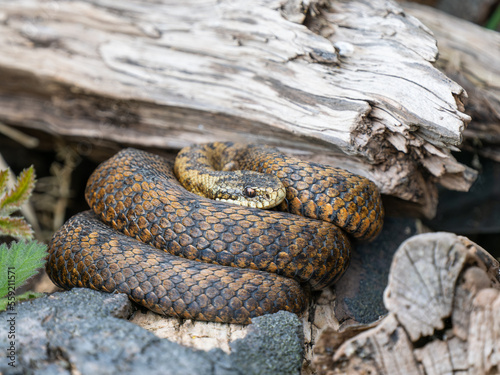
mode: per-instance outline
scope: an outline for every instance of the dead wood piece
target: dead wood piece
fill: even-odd
[[[382,374],[440,374],[451,373],[496,374],[500,368],[500,284],[498,279],[499,263],[484,250],[466,238],[449,233],[433,233],[419,235],[409,239],[400,246],[394,258],[385,295],[385,304],[390,313],[377,326],[353,337],[337,348],[338,342],[329,330],[325,330],[318,341],[313,362],[319,374],[349,374],[359,373]]]
[[[440,340],[433,340],[423,347],[419,349],[414,349],[414,354],[415,358],[426,370],[426,375],[433,375],[452,374],[454,371],[453,363],[447,343]],[[421,372],[413,372],[418,374]],[[411,350],[409,355],[412,355]]]
[[[483,289],[478,294],[473,303],[474,308],[471,315],[467,355],[470,368],[472,373],[479,374],[498,374],[500,370],[500,348],[499,344],[500,336],[500,318],[499,314],[500,308],[500,292],[496,289]]]
[[[444,329],[444,320],[451,315],[453,296],[456,281],[466,261],[466,248],[462,243],[456,242],[446,234],[441,234],[434,238],[431,245],[425,236],[413,238],[402,244],[393,259],[393,263],[389,277],[389,284],[384,298],[387,309],[395,313],[398,319],[406,329],[412,341],[416,341],[421,338],[432,335],[436,329]]]
[[[175,150],[193,143],[224,140],[264,143],[279,146],[306,159],[322,158],[329,163],[349,169],[373,179],[384,193],[415,204],[425,216],[432,216],[436,206],[436,182],[454,189],[467,190],[475,177],[474,172],[456,161],[449,152],[459,144],[469,117],[462,112],[465,95],[463,89],[432,66],[437,53],[434,38],[420,22],[404,13],[391,0],[353,1],[341,0],[300,2],[283,0],[237,1],[126,1],[46,2],[39,0],[15,0],[0,3],[0,80],[0,120],[10,125],[41,130],[76,140],[104,140],[116,143]]]
[[[470,315],[473,310],[473,300],[478,291],[490,286],[492,278],[487,275],[482,268],[472,266],[464,271],[461,277],[461,279],[455,290],[455,297],[453,302],[452,319],[453,334],[462,340],[466,342],[470,327]]]
[[[232,324],[223,324],[210,322],[194,321],[163,317],[150,311],[144,313],[137,311],[131,319],[132,322],[152,332],[160,338],[166,338],[174,342],[197,349],[207,351],[216,348],[222,349],[229,354],[230,348],[229,344],[234,340],[242,338],[247,334],[247,326]]]
[[[358,374],[362,373],[371,374],[420,374],[415,371],[417,365],[412,355],[412,348],[411,343],[403,328],[398,323],[394,315],[390,315],[380,324],[374,328],[358,335],[344,343],[333,355],[319,355],[322,352],[326,353],[331,352],[330,348],[326,349],[322,346],[325,342],[320,338],[314,353],[318,354],[313,360],[318,374],[326,375],[343,374]]]
[[[465,141],[461,148],[477,152],[482,155],[500,162],[500,85],[500,63],[498,58],[500,51],[500,34],[477,25],[449,15],[433,8],[422,6],[412,3],[404,3],[405,12],[420,19],[425,25],[431,29],[438,43],[439,49],[439,60],[434,65],[465,88],[468,94],[468,98],[465,110],[472,117],[472,121],[464,133]]]

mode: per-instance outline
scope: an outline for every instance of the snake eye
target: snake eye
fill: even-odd
[[[246,187],[244,190],[245,195],[250,198],[252,198],[256,196],[256,191],[253,189],[249,187]]]

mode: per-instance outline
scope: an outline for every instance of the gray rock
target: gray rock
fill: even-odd
[[[301,323],[295,315],[283,312],[254,319],[251,330],[245,338],[233,342],[231,355],[217,349],[207,352],[188,348],[158,337],[146,330],[126,320],[133,309],[126,295],[102,293],[86,289],[73,289],[72,291],[55,294],[19,304],[15,315],[11,315],[7,312],[0,313],[0,319],[4,324],[0,325],[0,374],[64,374],[79,373],[83,375],[128,374],[144,373],[150,375],[158,374],[171,375],[197,374],[220,375],[260,374],[299,374],[302,360],[302,334]],[[9,345],[7,320],[15,317],[15,367],[9,366]]]
[[[245,374],[299,374],[302,362],[302,355],[303,331],[302,324],[295,315],[287,312],[282,311],[275,314],[252,319],[250,330],[244,339],[236,340],[231,344],[231,358],[235,368],[245,369]]]

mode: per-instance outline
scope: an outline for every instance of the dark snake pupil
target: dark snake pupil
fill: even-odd
[[[256,191],[254,189],[247,187],[245,189],[245,195],[248,197],[252,198],[256,196]]]

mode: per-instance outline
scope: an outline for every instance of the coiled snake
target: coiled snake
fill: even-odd
[[[55,234],[49,246],[49,255],[46,267],[52,281],[63,288],[84,287],[110,292],[116,291],[128,294],[130,299],[160,314],[198,320],[248,324],[252,317],[283,310],[299,313],[308,305],[308,292],[303,288],[321,289],[333,283],[345,270],[349,261],[350,243],[342,228],[356,238],[367,240],[377,235],[382,225],[383,211],[379,192],[371,181],[343,170],[291,158],[272,148],[228,143],[215,143],[183,150],[177,157],[175,170],[183,176],[179,179],[197,194],[185,190],[175,178],[171,163],[158,156],[134,149],[123,150],[97,168],[88,181],[85,196],[92,210],[74,216]],[[227,179],[218,173],[209,171],[211,165],[223,169],[239,168],[259,171],[279,177],[286,189],[286,197],[278,206],[283,212],[246,207],[201,197],[199,182],[193,176],[211,176],[210,184]],[[250,198],[260,195],[272,200],[274,191],[266,188],[258,195],[260,187],[243,183],[243,193]],[[233,189],[221,193],[217,199],[228,200]],[[277,205],[283,194],[278,192],[276,200],[270,204]],[[249,203],[258,207],[262,203]]]

